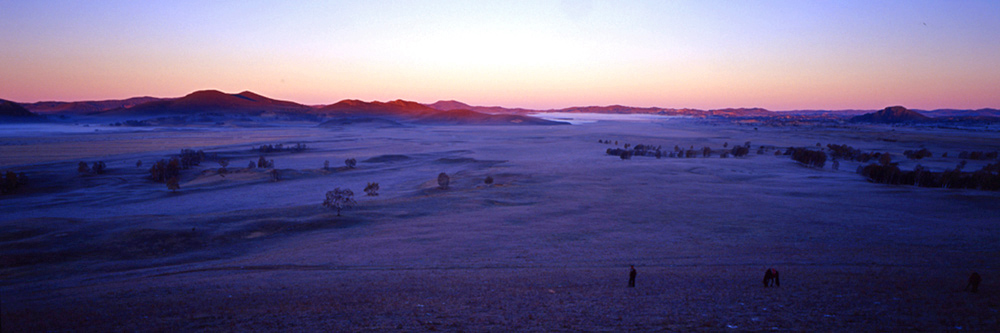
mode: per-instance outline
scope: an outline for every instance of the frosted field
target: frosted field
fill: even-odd
[[[859,163],[842,161],[839,170],[806,168],[770,149],[757,156],[758,145],[779,147],[847,144],[865,151],[891,152],[906,170],[918,162],[902,160],[902,151],[927,147],[935,156],[918,163],[937,171],[955,166],[960,150],[1000,151],[998,133],[878,127],[842,128],[750,128],[683,118],[601,119],[573,114],[573,126],[523,127],[461,126],[322,128],[293,125],[255,128],[162,128],[138,131],[34,132],[0,131],[0,169],[27,173],[33,184],[23,193],[3,196],[0,202],[0,285],[3,331],[42,330],[466,330],[992,330],[1000,330],[1000,193],[870,184],[854,173]],[[219,176],[214,160],[184,172],[176,194],[144,178],[152,163],[184,148],[200,149],[231,161],[229,175]],[[716,149],[711,158],[636,158],[626,161],[605,154],[607,139],[627,143]],[[261,169],[238,171],[259,156],[249,149],[256,144],[307,144],[305,152],[270,154],[283,179],[272,183]],[[325,192],[337,187],[353,189],[358,205],[339,216],[320,205]],[[109,173],[80,177],[76,162],[106,161]],[[750,140],[753,149],[746,158],[719,158],[718,151]],[[781,288],[762,288],[761,276],[768,266],[781,270]],[[985,277],[978,294],[961,292],[972,270]],[[637,289],[624,288],[630,263],[638,269]],[[367,181],[381,184],[380,196],[367,198],[362,191]],[[438,189],[436,178],[441,171],[452,177],[449,190]],[[347,157],[359,160],[356,170],[343,167]],[[977,169],[987,162],[970,161],[965,170]],[[490,187],[482,182],[488,174],[496,180]]]

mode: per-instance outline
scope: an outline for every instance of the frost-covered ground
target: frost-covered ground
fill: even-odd
[[[955,166],[960,150],[1000,150],[996,133],[875,127],[841,128],[755,128],[670,117],[643,121],[600,120],[571,126],[475,127],[320,128],[301,126],[214,129],[186,128],[136,132],[55,133],[40,135],[0,133],[0,168],[28,173],[33,186],[0,199],[0,287],[3,331],[82,330],[495,330],[997,330],[1000,305],[1000,193],[869,184],[853,172],[859,163],[842,161],[839,170],[806,168],[771,150],[757,156],[758,145],[781,147],[835,143],[902,156],[902,151],[927,147],[935,156],[918,162],[937,171]],[[604,155],[606,138],[624,143],[721,149],[749,141],[753,147],[747,158],[620,158]],[[183,173],[178,193],[144,179],[150,164],[184,148],[201,149],[232,161],[224,177],[213,160]],[[240,170],[259,156],[249,150],[253,145],[300,142],[309,146],[305,152],[270,154],[284,179],[272,183],[263,170]],[[325,192],[337,187],[353,189],[359,205],[339,216],[320,206]],[[110,169],[105,175],[79,176],[75,164],[104,160]],[[760,281],[767,267],[781,270],[782,287],[764,289]],[[981,273],[985,280],[977,295],[960,291],[972,270]],[[638,288],[625,288],[630,263],[639,269]],[[362,191],[367,181],[381,184],[380,196],[367,198]],[[438,189],[436,179],[440,171],[452,176],[449,190]],[[347,157],[359,160],[356,170],[343,167]],[[901,169],[912,168],[918,161],[901,160]],[[496,180],[491,186],[482,182],[488,174]],[[986,163],[970,161],[966,171]]]

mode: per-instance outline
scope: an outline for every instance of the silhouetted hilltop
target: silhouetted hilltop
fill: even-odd
[[[267,112],[278,113],[306,113],[313,108],[293,102],[275,100],[247,91],[236,94],[228,94],[215,90],[204,90],[195,92],[177,99],[161,100],[144,103],[128,108],[118,108],[98,113],[99,115],[130,116],[168,116],[202,114],[211,114],[253,116],[259,116]]]
[[[465,109],[443,111],[415,102],[400,100],[388,102],[365,102],[357,100],[344,100],[337,103],[320,108],[314,112],[326,117],[356,119],[371,123],[373,118],[380,118],[397,122],[448,125],[549,125],[562,123],[521,115],[498,115],[483,113]],[[338,124],[342,122],[335,119],[326,123]],[[449,103],[454,106],[462,103]]]
[[[27,122],[44,120],[44,117],[31,112],[19,104],[11,101],[0,99],[0,122]]]
[[[451,100],[442,100],[425,106],[427,106],[434,109],[443,111],[460,110],[472,110],[473,108],[472,106],[459,101]]]
[[[929,120],[930,118],[919,113],[905,108],[901,106],[892,106],[876,112],[853,117],[849,120],[852,122],[883,123],[895,123],[918,122]]]
[[[338,102],[315,110],[316,113],[328,117],[361,116],[369,117],[374,116],[386,117],[396,120],[410,119],[414,117],[440,111],[415,102],[399,100],[388,102],[380,102],[376,101],[370,102],[350,99]]]

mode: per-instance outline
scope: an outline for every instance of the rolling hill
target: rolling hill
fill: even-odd
[[[862,123],[876,123],[889,124],[900,123],[923,122],[931,119],[931,118],[917,112],[909,110],[902,106],[891,106],[879,111],[858,116],[852,117],[849,122]]]
[[[199,114],[203,115],[234,116],[260,116],[268,114],[303,115],[308,113],[313,108],[297,103],[272,99],[247,91],[236,94],[228,94],[215,90],[204,90],[195,92],[180,98],[147,102],[128,108],[122,107],[92,114],[103,116],[186,116]]]

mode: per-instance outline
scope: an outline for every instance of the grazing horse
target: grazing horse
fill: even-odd
[[[780,286],[779,274],[777,270],[772,268],[770,268],[765,271],[765,273],[763,281],[764,287],[770,286],[773,279],[773,285],[776,287]]]
[[[967,285],[964,290],[967,291],[973,292],[973,293],[977,292],[979,284],[980,284],[982,278],[981,277],[977,272],[973,272],[969,277]]]

